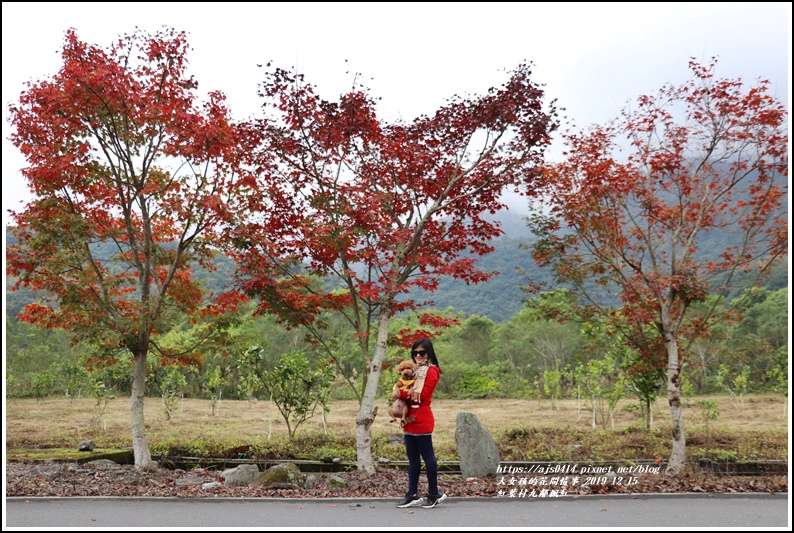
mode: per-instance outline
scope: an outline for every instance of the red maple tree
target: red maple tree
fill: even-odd
[[[46,299],[25,307],[18,318],[45,328],[63,328],[96,347],[96,364],[113,364],[126,351],[132,355],[131,431],[136,466],[143,467],[151,462],[144,424],[145,365],[150,351],[171,362],[193,363],[192,351],[167,351],[155,341],[188,316],[215,312],[216,307],[205,307],[203,290],[190,276],[196,265],[211,269],[216,226],[224,217],[225,199],[234,186],[246,132],[231,123],[222,94],[213,92],[201,109],[195,105],[197,82],[186,74],[188,45],[185,34],[167,29],[150,36],[141,32],[123,36],[106,50],[81,41],[73,29],[65,34],[62,69],[50,79],[28,84],[18,103],[10,105],[13,144],[21,150],[29,165],[21,171],[35,197],[21,212],[12,213],[16,243],[7,248],[7,273],[17,277],[15,285],[35,290]],[[228,295],[219,308],[235,305]]]
[[[260,296],[261,312],[275,312],[292,324],[302,324],[317,333],[319,312],[330,309],[343,314],[355,333],[364,362],[360,411],[356,422],[358,469],[363,472],[374,472],[370,446],[378,384],[389,337],[389,322],[396,313],[420,309],[425,302],[417,302],[408,295],[413,287],[434,292],[442,275],[478,284],[494,274],[478,270],[474,256],[491,252],[490,240],[501,234],[500,227],[485,216],[503,208],[502,193],[512,190],[523,193],[537,176],[543,153],[557,124],[553,104],[543,110],[543,89],[530,80],[530,65],[519,65],[504,85],[478,97],[452,99],[431,117],[422,116],[409,123],[384,123],[377,118],[376,103],[365,86],[357,85],[334,102],[321,99],[301,75],[277,68],[267,74],[260,93],[270,114],[257,124],[264,141],[258,152],[258,184],[240,195],[240,216],[228,239],[240,264],[246,292]],[[402,340],[414,339],[413,332],[400,332]],[[435,322],[428,332],[445,325]]]
[[[741,79],[715,79],[716,59],[705,65],[691,60],[692,78],[679,86],[667,85],[655,96],[642,96],[613,122],[565,135],[568,148],[563,162],[546,167],[531,225],[540,238],[534,246],[534,257],[543,265],[551,265],[558,281],[571,286],[601,313],[634,326],[627,334],[647,359],[647,368],[666,367],[668,397],[672,422],[672,450],[666,473],[676,475],[685,464],[685,439],[680,395],[682,362],[687,355],[686,345],[723,317],[716,304],[731,306],[723,299],[735,285],[738,272],[754,272],[759,280],[788,249],[786,205],[788,168],[787,113],[783,105],[768,93],[768,81],[746,88]],[[693,304],[704,300],[708,294],[715,294],[714,305],[705,312],[691,313]],[[704,247],[708,235],[733,233],[734,237],[723,241],[735,244],[714,247],[715,239]],[[604,307],[606,290],[624,306],[619,310]],[[645,325],[653,326],[659,339],[639,339]]]

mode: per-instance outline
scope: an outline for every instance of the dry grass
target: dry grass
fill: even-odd
[[[53,448],[75,449],[79,440],[92,439],[100,449],[130,447],[129,404],[127,398],[118,398],[108,405],[105,419],[98,421],[94,400],[85,399],[71,401],[61,398],[40,400],[12,399],[6,401],[6,450]],[[267,402],[223,401],[215,415],[211,413],[209,400],[185,399],[170,420],[166,420],[159,399],[150,397],[146,402],[147,437],[153,449],[189,443],[194,450],[204,441],[214,449],[254,443],[266,443],[285,440],[287,433],[286,425],[274,405]],[[555,410],[548,401],[504,399],[474,400],[435,399],[433,406],[436,419],[434,439],[442,449],[453,449],[457,412],[474,413],[482,424],[498,439],[509,430],[551,428],[570,430],[580,435],[591,430],[591,417],[585,406],[579,407],[576,400],[558,401]],[[683,412],[688,435],[694,441],[705,440],[700,408],[696,403],[702,399],[718,400],[719,418],[710,426],[710,434],[729,433],[771,433],[778,439],[788,431],[789,420],[785,398],[774,395],[750,395],[744,398],[744,408],[738,407],[730,397],[720,396],[690,398]],[[334,401],[324,423],[327,431],[343,442],[354,437],[358,404],[354,401]],[[636,401],[624,400],[616,409],[614,419],[615,429],[622,432],[638,424],[636,412],[631,407]],[[389,423],[386,401],[379,403],[379,414],[373,427],[373,437],[385,439],[400,432],[396,423]],[[664,400],[659,400],[654,407],[655,426],[664,434],[669,426],[669,413]],[[297,437],[324,432],[322,416],[317,415],[298,428]],[[718,441],[704,443],[713,446]]]

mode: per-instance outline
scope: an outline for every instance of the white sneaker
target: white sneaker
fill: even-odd
[[[425,500],[417,495],[409,495],[407,494],[405,498],[396,506],[399,508],[408,508],[414,506],[420,505]]]
[[[442,502],[447,499],[447,495],[444,493],[440,493],[434,496],[428,495],[426,503],[422,504],[422,507],[427,509],[434,508],[438,504]]]

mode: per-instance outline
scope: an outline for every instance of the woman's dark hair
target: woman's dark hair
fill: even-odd
[[[432,343],[429,339],[423,338],[414,342],[411,348],[411,357],[414,363],[416,363],[415,355],[414,351],[420,348],[427,350],[430,363],[438,367],[440,373],[440,366],[437,359]]]

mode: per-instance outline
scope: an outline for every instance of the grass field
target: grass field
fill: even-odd
[[[436,422],[434,437],[439,459],[456,460],[454,436],[457,412],[473,413],[499,444],[503,460],[564,460],[572,457],[596,460],[650,458],[669,455],[669,411],[665,400],[659,400],[653,408],[654,428],[650,433],[640,430],[635,400],[623,400],[614,412],[614,428],[591,430],[591,412],[575,400],[558,401],[554,409],[549,401],[504,399],[470,400],[435,399],[433,405]],[[354,401],[332,401],[324,422],[319,414],[299,427],[295,439],[288,441],[286,425],[275,406],[269,402],[223,401],[213,415],[209,400],[184,399],[170,420],[166,420],[159,398],[146,398],[147,437],[153,454],[170,455],[227,456],[230,449],[244,447],[259,455],[316,458],[319,454],[355,459],[355,422],[359,405]],[[688,451],[693,457],[711,456],[721,459],[787,459],[789,422],[786,398],[778,395],[747,395],[741,406],[729,396],[695,397],[686,399],[684,410]],[[20,452],[41,449],[76,450],[79,441],[92,439],[100,450],[131,447],[128,398],[117,398],[108,404],[104,417],[99,417],[94,400],[52,398],[43,400],[11,399],[5,404],[7,457],[13,458]],[[399,426],[389,423],[385,400],[373,427],[373,455],[403,459],[404,451],[393,443],[399,442]],[[716,400],[718,414],[715,420],[705,421],[700,400]]]

